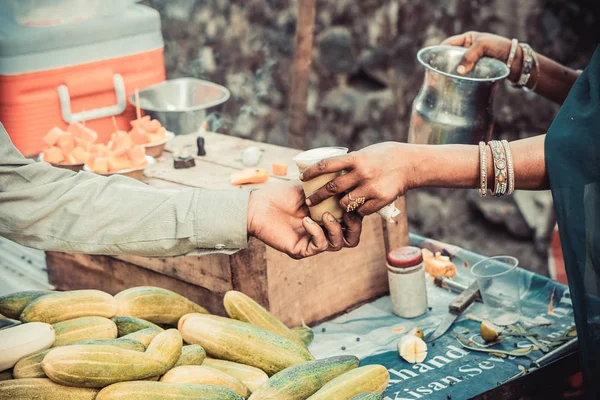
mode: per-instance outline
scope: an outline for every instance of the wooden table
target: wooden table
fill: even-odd
[[[48,271],[51,283],[61,290],[89,288],[97,288],[113,294],[132,286],[153,285],[173,290],[203,305],[213,313],[224,315],[222,299],[225,292],[234,289],[244,292],[268,308],[288,325],[293,326],[325,320],[382,295],[388,291],[385,255],[388,249],[408,244],[406,215],[399,218],[396,224],[383,221],[380,216],[365,217],[360,245],[353,249],[345,249],[337,253],[324,253],[308,259],[294,260],[254,239],[250,239],[248,248],[231,255],[220,254],[194,255],[165,259],[127,256],[96,256],[47,252]],[[245,190],[279,184],[286,181],[297,181],[298,173],[292,158],[297,154],[297,150],[251,141],[216,133],[201,133],[205,139],[206,157],[196,157],[196,167],[177,170],[173,169],[173,156],[187,150],[192,154],[196,153],[196,134],[177,136],[171,141],[157,163],[145,172],[147,184],[159,188],[194,187],[216,189]],[[272,162],[289,163],[288,175],[284,177],[271,177],[265,184],[235,187],[230,184],[230,173],[245,168],[241,162],[241,152],[250,145],[262,149],[262,156],[258,167],[271,171]],[[404,200],[399,200],[396,205],[401,208]]]

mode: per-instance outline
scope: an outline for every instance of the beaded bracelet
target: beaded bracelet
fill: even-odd
[[[506,193],[507,185],[507,175],[506,166],[507,168],[506,157],[504,147],[501,142],[496,140],[489,141],[489,145],[492,151],[492,155],[494,168],[495,181],[494,179],[494,188],[491,194],[496,197],[500,197]]]
[[[513,160],[509,144],[507,140],[502,140],[501,142],[504,148],[506,158],[508,182],[508,189],[505,195],[511,195],[514,191],[514,187],[515,183],[514,178],[514,169]]]
[[[487,148],[485,142],[481,141],[479,143],[479,149],[480,171],[480,184],[479,195],[484,199],[487,195],[487,162],[486,158]]]

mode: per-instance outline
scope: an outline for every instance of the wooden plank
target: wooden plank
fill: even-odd
[[[257,239],[251,238],[248,243],[248,248],[237,253],[231,256],[230,261],[233,284],[234,289],[242,292],[249,296],[260,304],[269,309],[270,305],[267,271],[266,245]]]
[[[212,313],[219,315],[226,315],[222,301],[224,293],[219,293],[167,276],[163,274],[140,267],[125,261],[106,256],[95,256],[79,254],[72,254],[53,252],[46,252],[48,273],[50,282],[59,290],[92,289],[98,289],[114,295],[119,292],[130,287],[147,285],[160,287],[174,291],[205,307]]]
[[[223,293],[233,288],[228,256],[221,254],[209,254],[200,256],[186,256],[171,258],[153,258],[134,256],[117,256],[116,258],[144,268],[190,283],[194,284],[213,291]]]
[[[388,292],[388,288],[382,220],[378,215],[364,218],[362,240],[358,247],[353,249],[345,249],[336,253],[323,253],[317,256],[301,260],[293,260],[286,255],[267,247],[268,280],[270,311],[289,326],[298,326],[303,318],[308,323],[324,320],[359,303],[379,297]]]
[[[316,0],[299,0],[298,5],[298,16],[296,26],[295,45],[295,54],[292,69],[292,83],[289,112],[290,116],[288,132],[288,146],[299,149],[303,149],[308,125],[307,108],[308,89],[310,77],[312,58],[312,54],[316,8]]]

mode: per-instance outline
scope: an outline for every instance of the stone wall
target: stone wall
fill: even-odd
[[[582,68],[598,42],[598,13],[594,14],[593,0],[443,0],[318,0],[313,60],[308,103],[309,123],[306,146],[343,145],[355,150],[380,141],[406,141],[412,101],[422,84],[423,72],[415,60],[416,51],[425,46],[438,43],[447,36],[470,30],[489,31],[529,42],[536,50],[570,66]],[[191,76],[223,84],[231,90],[232,96],[219,113],[210,114],[211,129],[256,140],[286,145],[287,112],[291,81],[290,71],[294,50],[296,0],[143,0],[161,12],[168,78]],[[409,193],[409,220],[413,231],[489,254],[509,253],[519,257],[523,265],[545,274],[548,227],[551,223],[551,200],[548,193],[521,193],[512,199],[480,201],[474,191],[434,189]],[[545,132],[559,107],[534,95],[502,87],[495,97],[496,137],[516,139]]]

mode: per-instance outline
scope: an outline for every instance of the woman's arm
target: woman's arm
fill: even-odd
[[[457,73],[464,74],[469,72],[480,58],[485,56],[495,58],[503,62],[507,61],[511,47],[511,40],[494,34],[474,32],[466,32],[466,33],[448,38],[441,44],[466,47],[468,50],[457,68]],[[535,92],[557,103],[562,104],[575,81],[579,75],[577,71],[564,66],[536,52],[539,63],[539,76],[537,68],[533,68],[526,87],[531,88],[535,87]],[[513,83],[518,82],[523,67],[523,50],[518,46],[508,79]]]
[[[478,146],[468,145],[405,145],[411,148],[411,157],[415,166],[414,176],[408,188],[429,187],[472,188],[479,188],[480,184],[479,150]],[[529,138],[511,142],[510,147],[514,165],[515,188],[526,190],[537,190],[550,189],[546,172],[544,152],[545,134]],[[491,150],[487,145],[487,166],[488,188],[493,188],[494,182],[494,174]]]
[[[307,205],[312,206],[334,195],[350,191],[341,199],[340,203],[344,208],[354,199],[365,197],[365,204],[357,210],[362,215],[372,214],[404,194],[409,189],[425,187],[478,188],[480,183],[479,150],[478,146],[468,145],[419,145],[388,142],[374,145],[348,155],[324,160],[304,171],[300,177],[304,182],[322,174],[346,170],[347,173],[334,179],[307,198]],[[544,147],[545,135],[510,142],[514,166],[515,188],[529,190],[548,189],[548,181],[545,164]],[[494,188],[494,175],[491,151],[487,149],[487,166],[488,188]]]

